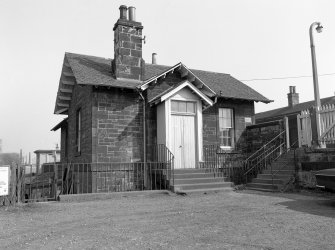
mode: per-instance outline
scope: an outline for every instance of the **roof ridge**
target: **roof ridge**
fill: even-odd
[[[265,111],[257,113],[255,114],[258,115],[262,115],[267,113],[274,112],[286,109],[293,110],[291,109],[298,107],[296,106],[301,106],[305,105],[309,103],[313,103],[315,101],[313,100],[308,100],[310,101],[301,102],[297,104],[292,107],[287,106],[278,108]],[[330,96],[328,97],[320,98],[320,101],[328,99],[332,99],[333,97],[335,100],[335,96]]]
[[[113,58],[104,57],[91,55],[83,54],[74,53],[70,52],[65,52],[65,55],[70,55],[81,56],[90,57],[97,58],[101,59],[112,60]]]
[[[227,75],[231,76],[232,75],[228,73],[218,72],[205,70],[193,69],[189,69],[192,70],[198,71],[211,73],[216,74],[220,74]]]

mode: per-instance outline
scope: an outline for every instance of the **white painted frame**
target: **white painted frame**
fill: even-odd
[[[193,85],[188,81],[186,80],[177,87],[161,97],[161,102],[166,100],[170,98],[180,91],[181,90],[186,87],[188,87],[197,95],[211,106],[213,105],[213,101],[209,98]]]
[[[171,111],[171,102],[172,100],[181,101],[185,101],[194,102],[195,104],[195,131],[196,129],[195,139],[196,143],[195,154],[196,159],[195,160],[196,164],[197,164],[202,161],[203,157],[203,151],[202,153],[203,143],[203,132],[202,125],[203,127],[202,110],[202,106],[201,99],[199,98],[194,98],[195,96],[197,96],[193,94],[194,97],[192,98],[187,98],[175,97],[175,95],[170,96],[168,99],[165,99],[165,118],[166,124],[166,144],[168,148],[172,148],[171,142],[171,138],[172,134],[171,130],[172,130],[171,116],[173,115]],[[176,94],[182,89],[178,89],[180,90],[174,93],[175,94]]]

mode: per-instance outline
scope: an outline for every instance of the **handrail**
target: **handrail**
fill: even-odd
[[[284,145],[286,144],[284,143],[281,144],[277,147],[271,151],[271,152],[264,156],[263,158],[266,158],[274,152],[279,148],[280,148]],[[253,166],[253,167],[248,169],[245,173],[245,175],[247,174],[257,166]],[[280,155],[276,157],[273,161],[277,160],[280,156]]]
[[[272,186],[274,186],[273,180],[274,176],[275,175],[285,167],[288,166],[289,163],[287,163],[279,169],[275,172],[274,173],[271,166],[271,174],[272,182]],[[297,149],[292,147],[296,144],[297,144],[298,140],[297,140],[292,144],[291,145],[288,149],[286,153],[290,152],[293,148],[294,149],[294,153],[295,155],[295,150]],[[295,156],[294,157],[295,159]]]
[[[262,150],[260,149],[267,147],[270,143],[276,139],[278,139],[276,138],[282,135],[282,134],[286,132],[286,130],[284,130],[276,136],[264,145],[250,156],[245,160],[246,162],[253,156],[260,151]]]
[[[297,139],[290,147],[289,149],[288,147],[287,153],[292,150],[290,149],[293,149],[293,147],[298,141]],[[286,164],[281,168],[275,172],[275,174],[279,172],[282,168],[288,165],[288,163]]]
[[[248,174],[252,171],[258,168],[260,168],[265,169],[266,165],[278,159],[282,153],[281,148],[285,147],[286,141],[286,137],[284,137],[282,144],[279,140],[279,145],[277,145],[273,143],[285,133],[286,133],[286,130],[284,130],[281,132],[272,139],[267,143],[250,156],[244,161],[245,171],[244,175],[245,177],[245,182],[247,183]],[[277,151],[280,154],[277,156],[273,158],[275,159],[271,159],[271,156],[276,154]],[[252,167],[249,166],[253,163],[256,163],[251,166]],[[247,167],[251,167],[248,170]],[[274,144],[275,145],[270,145],[270,144]]]

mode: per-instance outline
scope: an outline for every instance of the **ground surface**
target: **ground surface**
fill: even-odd
[[[135,197],[120,197],[107,200],[63,203],[59,202],[29,204],[16,208],[0,208],[0,249],[335,249],[335,196],[308,194],[281,194],[263,193],[242,191],[210,194],[195,194],[184,196],[164,194],[148,194]]]

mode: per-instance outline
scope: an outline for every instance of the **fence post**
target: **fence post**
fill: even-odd
[[[14,206],[16,203],[16,195],[17,189],[16,191],[17,183],[17,166],[14,162],[14,164],[12,164],[11,176],[10,181],[11,188],[10,197],[10,204],[11,202]]]
[[[298,114],[297,117],[297,123],[298,139],[298,147],[300,148],[302,144],[301,138],[302,130],[301,132],[301,127],[300,114]]]
[[[286,134],[286,151],[288,151],[290,147],[289,131],[289,126],[288,117],[286,116],[285,115],[284,119]]]
[[[312,138],[312,145],[318,147],[319,147],[320,137],[319,130],[320,132],[320,117],[319,112],[316,107],[312,107],[311,109],[310,107],[310,118],[311,122]]]
[[[58,167],[56,163],[54,163],[54,192],[55,200],[57,200],[57,190],[58,174]]]
[[[21,180],[22,176],[21,170],[22,172],[22,166],[21,162],[18,166],[17,173],[17,183],[16,181],[17,189],[17,202],[20,203],[21,203],[21,182],[22,184]]]
[[[56,155],[57,151],[56,153],[57,148],[56,146],[56,150],[53,151],[54,165],[54,181],[53,185],[54,193],[55,200],[57,200],[57,190],[58,174],[58,167],[56,163],[57,160]]]

